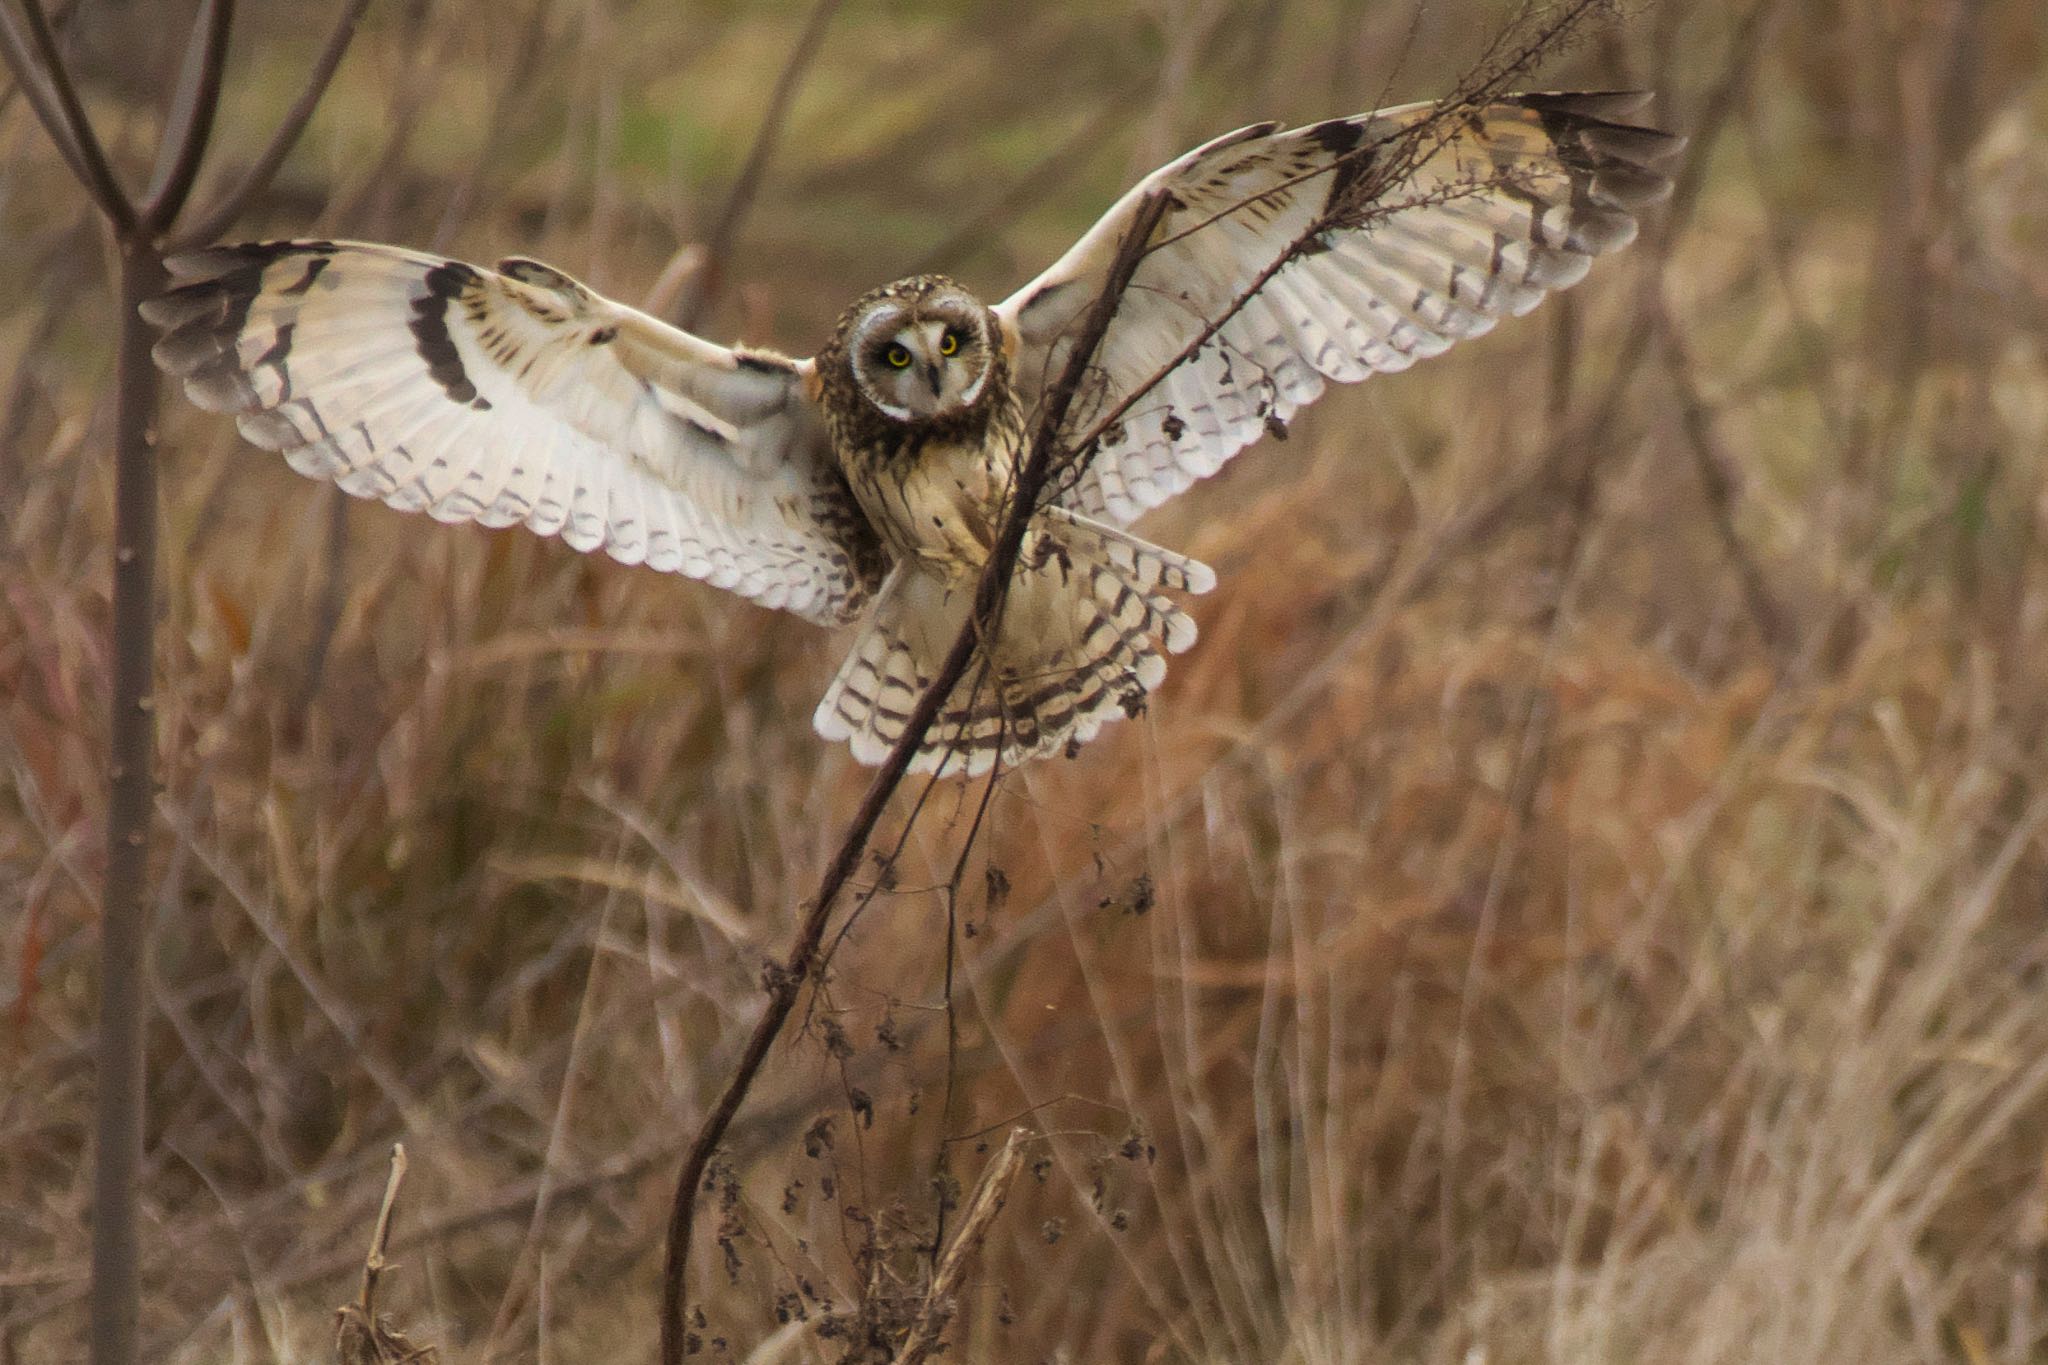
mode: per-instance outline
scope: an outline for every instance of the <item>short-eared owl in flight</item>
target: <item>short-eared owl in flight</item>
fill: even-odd
[[[602,297],[553,268],[517,257],[489,269],[381,245],[310,241],[215,247],[169,261],[178,286],[143,308],[163,333],[154,354],[202,407],[234,414],[245,437],[351,493],[452,522],[511,525],[711,583],[823,624],[862,623],[813,720],[869,764],[884,757],[966,621],[1035,413],[1146,195],[1159,191],[1167,208],[1092,360],[1091,377],[1068,422],[1100,437],[1034,515],[999,626],[923,741],[916,768],[968,774],[1083,744],[1109,719],[1137,712],[1196,629],[1174,597],[1211,588],[1210,568],[1136,537],[1127,527],[1340,382],[1405,368],[1534,305],[1635,236],[1634,210],[1664,195],[1679,139],[1630,123],[1643,95],[1528,94],[1481,105],[1409,105],[1286,131],[1260,124],[1213,140],[1148,176],[1047,271],[992,308],[950,278],[917,275],[862,296],[813,359],[717,345]]]

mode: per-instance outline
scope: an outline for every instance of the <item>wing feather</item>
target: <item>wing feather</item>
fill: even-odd
[[[1546,293],[1578,282],[1595,257],[1620,249],[1636,235],[1635,211],[1669,192],[1668,164],[1683,140],[1626,122],[1648,98],[1631,92],[1514,95],[1486,105],[1415,104],[1287,131],[1263,124],[1216,139],[1146,177],[1053,266],[997,308],[1018,350],[1015,371],[1029,399],[1062,364],[1065,341],[1095,295],[1137,206],[1152,191],[1167,193],[1170,203],[1096,356],[1101,380],[1075,409],[1074,432],[1105,428],[1090,465],[1070,482],[1068,506],[1122,524],[1179,492],[1337,383],[1399,370],[1533,308]]]
[[[283,452],[294,469],[404,510],[497,527],[518,523],[576,548],[695,577],[822,622],[852,619],[879,583],[887,557],[854,504],[794,361],[718,347],[602,297],[550,267],[515,257],[491,270],[390,247],[309,240],[213,248],[168,261],[177,287],[142,308],[162,334],[153,354],[200,406],[233,414],[250,442]]]

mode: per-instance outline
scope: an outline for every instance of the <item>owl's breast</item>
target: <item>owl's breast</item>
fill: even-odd
[[[936,566],[964,572],[980,569],[992,546],[1016,454],[1014,443],[927,441],[904,451],[898,458],[848,461],[848,471],[853,491],[884,541],[897,556],[919,558]]]
[[[913,557],[952,573],[976,573],[988,557],[1020,456],[1021,423],[1002,412],[964,432],[906,432],[900,440],[861,444],[841,451],[842,463],[856,498],[891,551],[899,557]]]

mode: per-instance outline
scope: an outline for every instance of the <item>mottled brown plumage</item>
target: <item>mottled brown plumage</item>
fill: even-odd
[[[1020,450],[1023,424],[995,316],[957,283],[942,276],[924,274],[870,291],[843,313],[831,339],[815,358],[827,428],[849,484],[881,537],[896,555],[956,558],[969,570],[984,562],[1000,513],[1001,498]],[[913,418],[893,416],[872,400],[871,387],[856,373],[855,332],[880,309],[899,307],[906,327],[929,320],[977,330],[951,359],[982,379],[974,401]]]
[[[1024,416],[1012,385],[1001,320],[957,283],[942,276],[918,276],[875,290],[850,307],[815,362],[826,426],[854,496],[897,562],[861,637],[817,711],[817,728],[830,737],[846,737],[863,758],[886,752],[963,624],[1004,513],[1024,443]],[[1207,570],[1128,536],[1059,512],[1032,528],[997,631],[939,714],[924,766],[946,761],[976,772],[1002,756],[1010,763],[1085,739],[1114,714],[1135,714],[1164,673],[1158,646],[1183,647],[1193,639],[1193,623],[1158,589],[1207,586]]]

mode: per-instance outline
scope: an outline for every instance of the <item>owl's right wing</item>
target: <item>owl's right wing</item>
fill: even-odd
[[[1319,396],[1329,381],[1352,382],[1434,355],[1582,278],[1593,257],[1618,249],[1635,235],[1634,211],[1669,191],[1668,163],[1683,140],[1626,121],[1649,97],[1630,92],[1512,95],[1484,105],[1417,103],[1286,131],[1260,124],[1214,140],[1144,178],[1059,260],[996,309],[1016,345],[1015,374],[1028,402],[1062,370],[1073,333],[1101,288],[1140,203],[1151,193],[1166,195],[1167,207],[1094,358],[1095,382],[1077,397],[1071,429],[1103,428],[1089,464],[1069,475],[1061,496],[1076,510],[1123,524],[1182,491]]]
[[[284,453],[293,468],[359,495],[451,522],[524,526],[580,549],[700,579],[825,624],[852,619],[883,577],[888,558],[845,484],[796,361],[721,348],[605,298],[548,266],[515,257],[493,270],[386,246],[329,242],[284,242],[208,248],[167,262],[177,286],[141,309],[163,332],[153,355],[202,408],[232,413],[249,441]]]

